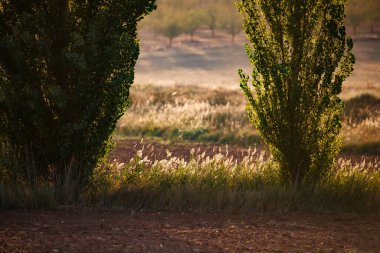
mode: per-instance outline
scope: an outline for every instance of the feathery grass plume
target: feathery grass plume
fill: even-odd
[[[367,213],[379,214],[380,208],[380,161],[354,163],[350,160],[340,159],[336,162],[325,180],[314,187],[304,187],[299,191],[283,186],[281,182],[280,170],[277,164],[273,162],[272,158],[254,149],[246,151],[243,158],[238,161],[232,155],[228,155],[228,148],[216,150],[212,156],[207,156],[202,149],[191,149],[189,159],[173,156],[169,151],[166,158],[156,161],[154,153],[148,149],[140,150],[129,162],[123,163],[114,162],[98,168],[94,174],[85,199],[91,204],[96,205],[121,206],[136,208],[153,208],[175,210],[180,210],[259,211],[329,211]]]

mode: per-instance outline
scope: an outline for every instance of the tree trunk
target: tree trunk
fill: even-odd
[[[169,38],[169,48],[171,48],[173,44],[173,38]]]
[[[375,24],[373,23],[371,23],[370,30],[371,33],[375,33],[376,32],[375,29]]]

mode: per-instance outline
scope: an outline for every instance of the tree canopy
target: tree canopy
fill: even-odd
[[[142,18],[156,7],[154,0],[120,0],[100,1],[58,0],[47,1],[33,0],[2,0],[0,15],[0,137],[2,152],[7,152],[9,157],[14,157],[18,164],[0,164],[7,167],[12,177],[24,177],[33,182],[39,178],[52,179],[55,184],[62,185],[68,177],[74,177],[79,185],[87,180],[92,170],[107,151],[110,143],[110,134],[114,131],[116,122],[123,114],[128,102],[129,88],[134,79],[134,68],[139,52],[136,25]]]

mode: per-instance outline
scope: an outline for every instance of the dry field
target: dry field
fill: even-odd
[[[219,30],[215,38],[211,38],[208,30],[199,30],[195,38],[195,42],[190,42],[188,36],[183,35],[175,40],[174,47],[168,48],[166,39],[147,32],[142,33],[142,52],[136,68],[136,82],[131,92],[131,105],[125,115],[120,121],[118,127],[118,137],[134,137],[143,138],[157,137],[174,141],[196,141],[249,146],[260,141],[257,132],[248,121],[245,111],[246,100],[239,88],[239,81],[237,75],[237,69],[242,68],[249,71],[250,67],[242,46],[245,41],[243,34],[239,35],[234,46],[230,44],[230,37]],[[342,138],[344,142],[344,153],[350,153],[379,156],[380,148],[380,40],[356,40],[354,50],[357,61],[354,72],[350,78],[345,82],[341,96],[346,102],[346,110],[343,120]]]
[[[235,45],[230,45],[230,37],[222,32],[218,31],[215,38],[210,37],[209,30],[199,30],[195,38],[195,42],[190,42],[188,36],[184,35],[176,39],[172,48],[167,47],[168,39],[146,32],[141,34],[142,45],[141,54],[136,69],[136,84],[167,85],[196,85],[211,88],[239,89],[239,82],[237,72],[238,68],[242,68],[249,71],[250,67],[248,58],[245,54],[242,44],[246,42],[244,35],[241,32],[236,39]],[[354,72],[344,86],[342,97],[348,99],[363,93],[369,93],[380,96],[380,40],[356,40],[354,46],[354,51],[357,61]]]

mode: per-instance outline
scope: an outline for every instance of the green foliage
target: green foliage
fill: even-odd
[[[319,182],[328,172],[339,149],[340,143],[338,136],[341,128],[340,116],[343,109],[343,103],[338,96],[342,89],[342,83],[352,72],[355,59],[351,52],[353,45],[352,40],[347,38],[343,21],[344,17],[345,1],[339,0],[315,0],[306,2],[301,0],[287,0],[283,1],[275,0],[242,0],[237,4],[244,18],[244,28],[250,42],[245,48],[252,65],[252,89],[249,84],[249,77],[240,70],[241,86],[248,100],[247,111],[251,120],[255,124],[263,139],[269,146],[272,154],[280,165],[282,177],[284,181],[297,188],[304,184],[314,184]]]
[[[27,179],[34,185],[39,179],[52,181],[54,185],[61,186],[72,180],[76,182],[73,190],[86,183],[92,170],[106,153],[110,143],[110,135],[114,130],[117,121],[123,114],[128,102],[129,88],[134,78],[134,68],[139,52],[136,28],[137,22],[155,8],[154,0],[121,0],[99,1],[59,0],[48,1],[30,0],[1,1],[0,16],[0,137],[3,144],[1,152],[19,159],[18,165],[10,164],[6,166],[12,178]]]

